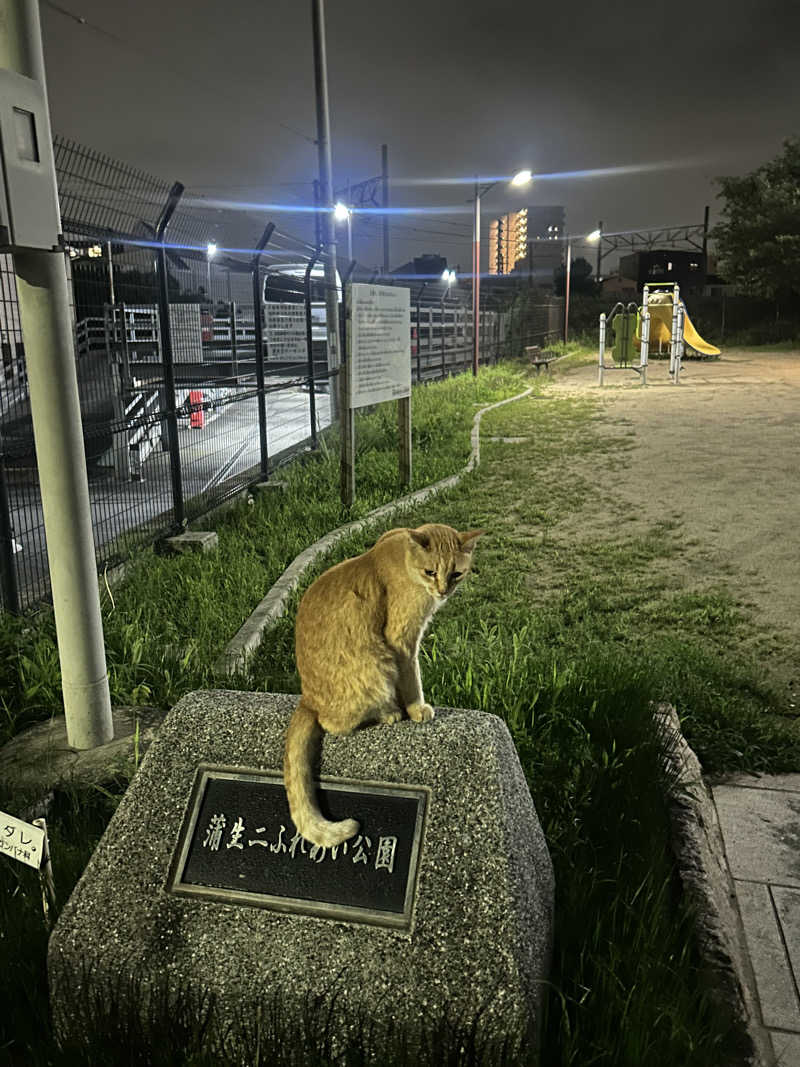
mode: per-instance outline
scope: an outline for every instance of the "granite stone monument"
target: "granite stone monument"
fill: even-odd
[[[202,1015],[202,1049],[221,1062],[254,1062],[254,1048],[270,1063],[288,1043],[335,1059],[357,1045],[366,1062],[440,1062],[447,1041],[472,1041],[486,1062],[529,1062],[535,1051],[551,952],[554,890],[551,861],[514,745],[502,719],[476,710],[438,709],[432,722],[369,727],[346,737],[325,736],[321,768],[321,805],[333,818],[352,817],[360,822],[360,834],[335,849],[319,849],[298,837],[289,817],[281,777],[284,737],[296,696],[208,690],[187,695],[169,713],[51,934],[48,965],[55,1030],[65,1043],[136,1018],[137,1041],[166,1032],[163,1013]]]

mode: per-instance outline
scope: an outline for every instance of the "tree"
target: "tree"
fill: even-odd
[[[590,295],[595,293],[597,286],[593,278],[593,269],[590,263],[583,257],[578,257],[571,261],[570,278],[570,294],[585,294]],[[566,265],[561,265],[554,270],[554,294],[560,296],[564,296],[566,287]]]
[[[723,220],[709,234],[717,243],[720,272],[727,281],[734,283],[751,295],[775,299],[800,295],[800,138],[785,140],[782,153],[744,177],[719,177],[716,182],[722,187],[717,197],[725,202],[721,210]]]

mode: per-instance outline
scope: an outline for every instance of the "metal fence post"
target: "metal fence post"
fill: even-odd
[[[172,488],[176,526],[181,528],[186,525],[177,419],[174,367],[169,301],[167,256],[164,244],[164,236],[184,189],[180,182],[176,182],[173,186],[156,228],[157,254],[156,258],[158,289],[159,328],[161,344],[161,354],[164,371],[164,391]]]
[[[421,382],[421,300],[428,283],[426,279],[423,283],[417,295],[416,308],[417,340],[416,362],[417,364],[417,383]]]
[[[347,364],[352,357],[350,349],[352,331],[348,328],[351,312],[349,305],[352,291],[343,284],[342,290],[341,321],[342,357],[339,370],[340,378],[338,384],[341,398],[340,415],[341,448],[340,459],[340,496],[343,507],[349,510],[353,505],[355,493],[355,425],[352,404],[350,368]]]
[[[341,440],[340,463],[340,496],[343,506],[349,509],[353,505],[355,493],[355,423],[351,389],[351,368],[348,364],[352,357],[352,331],[348,329],[351,313],[352,289],[351,277],[356,266],[356,260],[351,260],[341,280],[342,290],[342,297],[339,326],[339,332],[341,339],[341,359],[338,371],[341,379],[335,383],[341,399],[339,415]]]
[[[311,274],[314,266],[318,260],[321,248],[317,247],[307,264],[304,276],[304,296],[305,304],[309,392],[309,408],[311,431],[312,447],[317,448],[317,435],[315,389],[315,373],[313,353],[313,338],[311,300]]]
[[[260,451],[260,474],[263,479],[267,478],[269,471],[264,356],[263,315],[263,291],[261,283],[260,262],[263,251],[270,239],[275,228],[275,223],[268,223],[256,247],[256,251],[251,261],[256,371]]]
[[[237,313],[236,302],[232,300],[229,303],[229,324],[231,340],[231,370],[232,376],[237,377],[239,372],[238,365],[238,355],[236,331],[237,331]]]
[[[446,376],[446,350],[445,346],[446,342],[445,331],[445,302],[446,298],[444,295],[441,300],[440,314],[441,332],[441,379],[444,380]]]
[[[14,556],[14,541],[9,498],[6,479],[4,456],[0,452],[0,586],[2,590],[3,610],[10,613],[19,614],[20,608]]]

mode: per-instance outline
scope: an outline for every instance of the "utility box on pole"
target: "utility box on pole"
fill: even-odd
[[[0,175],[0,246],[13,249],[37,249],[51,251],[59,247],[61,227],[52,147],[44,86],[32,78],[8,69],[0,69],[0,151],[2,155],[2,171]]]

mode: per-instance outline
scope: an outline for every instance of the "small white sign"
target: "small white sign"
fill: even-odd
[[[44,850],[44,844],[45,832],[42,828],[32,825],[0,810],[0,852],[10,857],[18,860],[36,869],[41,867]]]
[[[268,302],[264,304],[266,320],[266,337],[268,348],[268,359],[289,362],[307,362],[308,356],[305,304],[299,304],[276,302]]]
[[[348,288],[350,340],[348,354],[351,394],[351,407],[356,408],[410,396],[411,384],[410,293],[407,288],[354,283]]]
[[[175,362],[184,363],[203,363],[203,353],[200,306],[196,304],[169,304],[169,314],[173,355]]]

